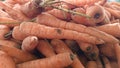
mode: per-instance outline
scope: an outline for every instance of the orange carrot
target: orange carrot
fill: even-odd
[[[16,3],[20,4],[24,4],[30,0],[5,0],[5,2],[12,4],[16,4]]]
[[[62,53],[60,54],[59,54],[55,56],[50,57],[48,58],[35,60],[22,63],[17,65],[17,68],[41,68],[39,67],[44,68],[61,68],[65,67],[69,65],[73,62],[74,56],[73,54],[67,53]]]
[[[118,67],[120,68],[120,53],[119,55],[120,51],[120,45],[118,43],[114,45],[116,57],[117,59]]]
[[[73,23],[60,20],[51,15],[46,13],[44,13],[40,14],[37,18],[37,23],[43,24],[49,26],[50,26],[58,28],[62,28],[76,31],[89,34],[93,36],[99,38],[97,39],[101,39],[105,41],[105,42],[114,43],[119,42],[117,39],[110,35],[104,32],[100,31],[95,28],[91,27],[89,28],[83,25],[79,24],[77,24]],[[46,19],[48,20],[45,20]],[[91,28],[93,29],[90,29]]]
[[[12,27],[16,26],[20,24],[20,21],[12,19],[13,18],[1,17],[0,18],[0,24],[7,25],[8,27]]]
[[[98,67],[96,68],[104,68],[102,63],[99,57],[96,61]]]
[[[95,44],[100,44],[104,42],[100,39],[98,39],[94,37],[84,33],[80,33],[76,31],[69,30],[60,28],[51,27],[43,25],[37,23],[29,22],[24,22],[20,24],[20,31],[23,32],[28,35],[33,35],[38,37],[41,38],[56,39],[65,39],[78,40],[90,43]]]
[[[6,17],[11,18],[11,16],[7,13],[1,9],[0,10],[0,17]]]
[[[21,21],[28,21],[30,19],[27,17],[19,10],[12,9],[12,7],[8,5],[3,2],[0,1],[0,8],[4,9],[6,13],[7,12],[13,19]]]
[[[120,27],[119,29],[120,25],[119,23],[114,23],[112,24],[108,24],[96,27],[98,29],[112,35],[116,37],[120,38],[120,34],[119,36],[120,33],[119,30],[120,32]]]
[[[22,47],[21,45],[22,50],[28,52],[32,52],[37,46],[38,42],[38,38],[35,36],[29,36],[25,38],[22,43]]]
[[[0,25],[0,39],[7,39],[3,36],[10,31],[10,28],[8,26],[4,25]]]
[[[110,62],[107,57],[104,56],[102,57],[105,68],[112,68]]]
[[[62,40],[57,39],[53,39],[51,42],[51,43],[53,47],[57,54],[58,53],[59,55],[59,53],[70,52],[68,53],[73,53]],[[74,59],[72,64],[70,65],[74,68],[84,68],[84,67],[80,61],[77,57],[76,55],[75,59]]]
[[[50,57],[56,55],[54,51],[54,50],[49,43],[50,42],[48,42],[44,40],[40,40],[38,46],[37,45],[37,50],[42,53],[45,57]]]
[[[16,68],[15,62],[13,60],[8,54],[2,51],[0,51],[0,68]]]
[[[20,40],[22,40],[28,36],[19,30],[20,27],[19,26],[15,26],[13,29],[12,33],[12,37],[15,39]]]
[[[118,63],[115,61],[110,61],[111,67],[114,68],[118,68]]]
[[[115,51],[114,46],[111,44],[105,44],[97,46],[99,47],[99,49],[100,53],[105,56],[111,59],[112,61],[112,59],[115,60],[116,60]]]
[[[86,68],[98,68],[97,65],[98,64],[94,61],[88,61],[87,66],[86,64]]]
[[[21,50],[17,48],[8,46],[6,45],[7,46],[1,45],[0,46],[0,50],[5,51],[7,54],[8,52],[8,56],[9,55],[13,58],[17,59],[17,62],[15,63],[20,63],[31,60],[36,59],[36,57],[31,54],[28,53]]]

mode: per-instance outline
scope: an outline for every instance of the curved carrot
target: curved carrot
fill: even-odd
[[[0,51],[0,68],[16,68],[16,66],[14,60],[6,53],[2,51]]]
[[[57,55],[56,55],[48,58],[35,60],[22,63],[17,65],[17,68],[41,68],[39,67],[44,68],[61,68],[65,67],[69,65],[73,62],[74,57],[73,54],[67,53],[62,53]]]
[[[38,38],[35,36],[29,36],[25,38],[22,43],[22,47],[21,45],[22,50],[28,52],[32,52],[37,46],[38,42]]]
[[[51,46],[49,42],[48,44],[48,42],[44,40],[40,40],[38,46],[37,45],[37,50],[42,53],[45,57],[50,57],[56,55],[53,48]]]
[[[60,28],[51,27],[43,25],[37,23],[29,22],[24,22],[20,24],[20,31],[23,32],[28,35],[33,35],[38,37],[41,38],[56,39],[65,39],[78,40],[90,43],[95,44],[100,44],[104,42],[100,39],[98,39],[94,37],[84,33],[80,33],[76,31],[69,30]]]
[[[57,54],[58,53],[59,55],[59,53],[70,52],[68,53],[73,53],[62,40],[57,39],[53,39],[51,42],[51,43],[53,47]],[[70,65],[74,68],[84,68],[84,67],[80,61],[77,57],[76,55],[75,59],[74,59],[72,64]]]
[[[83,25],[79,24],[77,24],[70,22],[63,21],[58,19],[51,15],[46,13],[44,13],[40,14],[37,18],[37,23],[39,23],[45,25],[54,27],[58,28],[62,28],[76,31],[89,34],[93,36],[99,38],[97,39],[101,39],[105,41],[105,42],[114,43],[119,42],[119,40],[118,40],[114,37],[106,33],[96,29],[96,28],[91,27],[87,27]],[[48,20],[45,20],[46,19]]]

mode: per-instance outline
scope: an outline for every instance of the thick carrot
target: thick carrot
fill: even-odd
[[[31,1],[30,1],[21,6],[21,10],[26,16],[30,18],[34,18],[35,17],[43,11],[43,8],[41,7],[39,7],[39,3],[43,1],[39,0],[33,0]],[[30,10],[30,8],[31,8],[31,9]]]
[[[7,46],[1,45],[0,46],[0,50],[5,51],[7,53],[9,53],[7,54],[14,58],[18,60],[17,61],[16,63],[19,63],[31,60],[36,59],[36,57],[31,54],[28,53],[21,50],[17,48],[8,46],[6,45]]]
[[[116,57],[117,59],[118,67],[120,68],[120,53],[119,55],[120,51],[120,45],[118,44],[116,44],[114,45]]]
[[[53,48],[51,47],[50,43],[44,40],[40,40],[38,46],[37,45],[37,50],[42,53],[45,57],[50,57],[56,55]]]
[[[100,53],[105,56],[111,59],[112,61],[112,59],[115,60],[116,60],[115,51],[114,46],[111,44],[105,44],[97,46],[99,47],[99,49]]]
[[[102,57],[105,68],[112,68],[109,60],[107,57],[104,56]]]
[[[116,37],[120,38],[120,30],[119,26],[120,28],[120,23],[114,23],[112,24],[108,24],[96,27],[98,29],[112,35]]]
[[[67,46],[71,49],[73,53],[75,53],[79,52],[80,49],[79,46],[75,40],[66,40],[64,41]]]
[[[59,53],[70,52],[68,53],[73,53],[62,40],[57,39],[53,39],[51,42],[51,43],[53,47],[57,54],[58,53],[59,55]],[[72,64],[70,65],[74,68],[84,68],[84,67],[80,61],[77,57],[76,55],[75,59],[74,59]]]
[[[17,43],[13,41],[9,40],[4,40],[0,39],[0,45],[3,45],[13,47],[17,47],[17,48],[21,46]]]
[[[54,27],[67,29],[76,31],[89,34],[98,38],[99,39],[101,39],[105,41],[105,42],[114,43],[119,42],[119,40],[118,40],[112,36],[104,32],[100,31],[95,28],[91,27],[89,28],[83,25],[79,24],[77,24],[73,23],[60,20],[51,15],[46,13],[44,13],[40,14],[37,18],[37,23],[38,23],[50,26]],[[45,20],[46,19],[48,20]],[[93,29],[90,29],[91,28]]]
[[[15,62],[13,60],[8,54],[2,51],[0,51],[0,68],[16,68]]]
[[[57,9],[53,9],[47,12],[54,16],[60,19],[66,20],[70,20],[71,16],[70,18],[70,13],[65,12]],[[68,9],[72,9],[67,5],[63,4],[61,5],[57,6],[63,8]]]
[[[0,24],[7,25],[7,26],[12,27],[16,26],[20,24],[20,21],[10,18],[4,17],[0,17]]]
[[[11,18],[11,16],[7,13],[1,9],[0,10],[0,17],[6,17]]]
[[[35,49],[37,46],[38,42],[38,38],[35,36],[29,36],[25,38],[22,43],[22,47],[21,45],[22,50],[28,52],[32,52],[34,49],[35,51]]]
[[[98,64],[94,61],[88,61],[87,66],[86,64],[86,68],[98,68],[97,65]]]
[[[22,40],[28,36],[19,30],[21,28],[19,26],[15,26],[13,29],[12,33],[12,37],[15,39],[20,40]]]
[[[48,58],[35,60],[22,63],[17,65],[17,68],[41,68],[39,67],[44,68],[61,68],[65,67],[69,65],[73,62],[74,56],[73,54],[67,53],[62,53],[57,55],[56,55]]]
[[[0,39],[7,39],[3,36],[10,31],[10,28],[8,26],[4,25],[0,25]]]
[[[84,33],[80,33],[76,31],[69,30],[60,28],[51,27],[43,25],[37,23],[29,22],[24,22],[22,23],[21,23],[20,27],[20,31],[23,32],[28,35],[33,35],[38,37],[41,38],[56,39],[65,39],[78,40],[90,43],[95,44],[100,44],[104,42],[100,39],[98,39],[94,37]]]
[[[12,9],[12,7],[8,5],[3,2],[0,1],[0,8],[4,9],[13,19],[21,21],[26,21],[31,20],[27,17],[19,10]]]

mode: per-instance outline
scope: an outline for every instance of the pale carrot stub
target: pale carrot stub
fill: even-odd
[[[8,26],[4,25],[0,25],[0,39],[6,39],[4,35],[10,31],[10,28]]]
[[[37,20],[37,24],[38,23],[49,26],[58,28],[62,28],[76,31],[89,34],[93,36],[99,38],[97,39],[101,39],[105,41],[105,42],[114,43],[119,42],[119,40],[118,40],[114,37],[110,35],[95,28],[91,27],[90,28],[80,24],[76,24],[71,22],[61,21],[63,20],[58,19],[55,17],[47,13],[43,13],[38,16],[36,22]],[[46,19],[48,20],[45,20]]]
[[[28,52],[32,52],[37,46],[38,42],[38,38],[35,36],[29,36],[25,38],[22,43],[22,47],[21,45],[22,50]]]
[[[16,68],[16,66],[14,60],[6,53],[2,51],[0,51],[0,68]]]
[[[14,39],[21,40],[25,39],[27,36],[27,35],[20,31],[20,27],[19,26],[15,26],[13,29],[12,34],[12,36]]]
[[[17,59],[17,62],[15,61],[17,63],[20,63],[31,60],[35,59],[37,58],[33,55],[27,52],[25,52],[17,48],[3,45],[0,45],[0,50],[4,51],[13,58]]]
[[[90,43],[95,44],[100,44],[104,42],[100,39],[97,39],[97,38],[84,33],[80,33],[76,31],[69,30],[60,28],[51,27],[43,25],[37,23],[29,22],[24,22],[22,23],[21,23],[20,27],[20,31],[23,32],[28,35],[33,35],[38,37],[41,38],[56,39],[65,39],[78,40]]]
[[[96,61],[88,61],[87,66],[86,64],[86,68],[98,68]]]
[[[53,39],[51,42],[52,45],[56,53],[58,53],[58,54],[66,52],[73,53],[69,48],[70,47],[66,47],[68,46],[61,40],[57,39]],[[84,67],[78,58],[76,54],[74,61],[73,59],[73,63],[70,65],[74,68],[84,68]]]
[[[26,62],[22,63],[17,65],[17,68],[61,68],[69,66],[73,61],[74,57],[74,55],[69,53],[63,53],[47,58],[40,59]]]
[[[56,54],[50,43],[45,40],[39,40],[39,43],[37,47],[37,50],[41,53],[46,57],[50,57],[56,55]]]

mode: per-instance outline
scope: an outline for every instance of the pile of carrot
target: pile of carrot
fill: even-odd
[[[120,35],[120,3],[116,2],[109,2],[106,0],[52,0],[0,0],[0,61],[0,68],[120,68]]]

